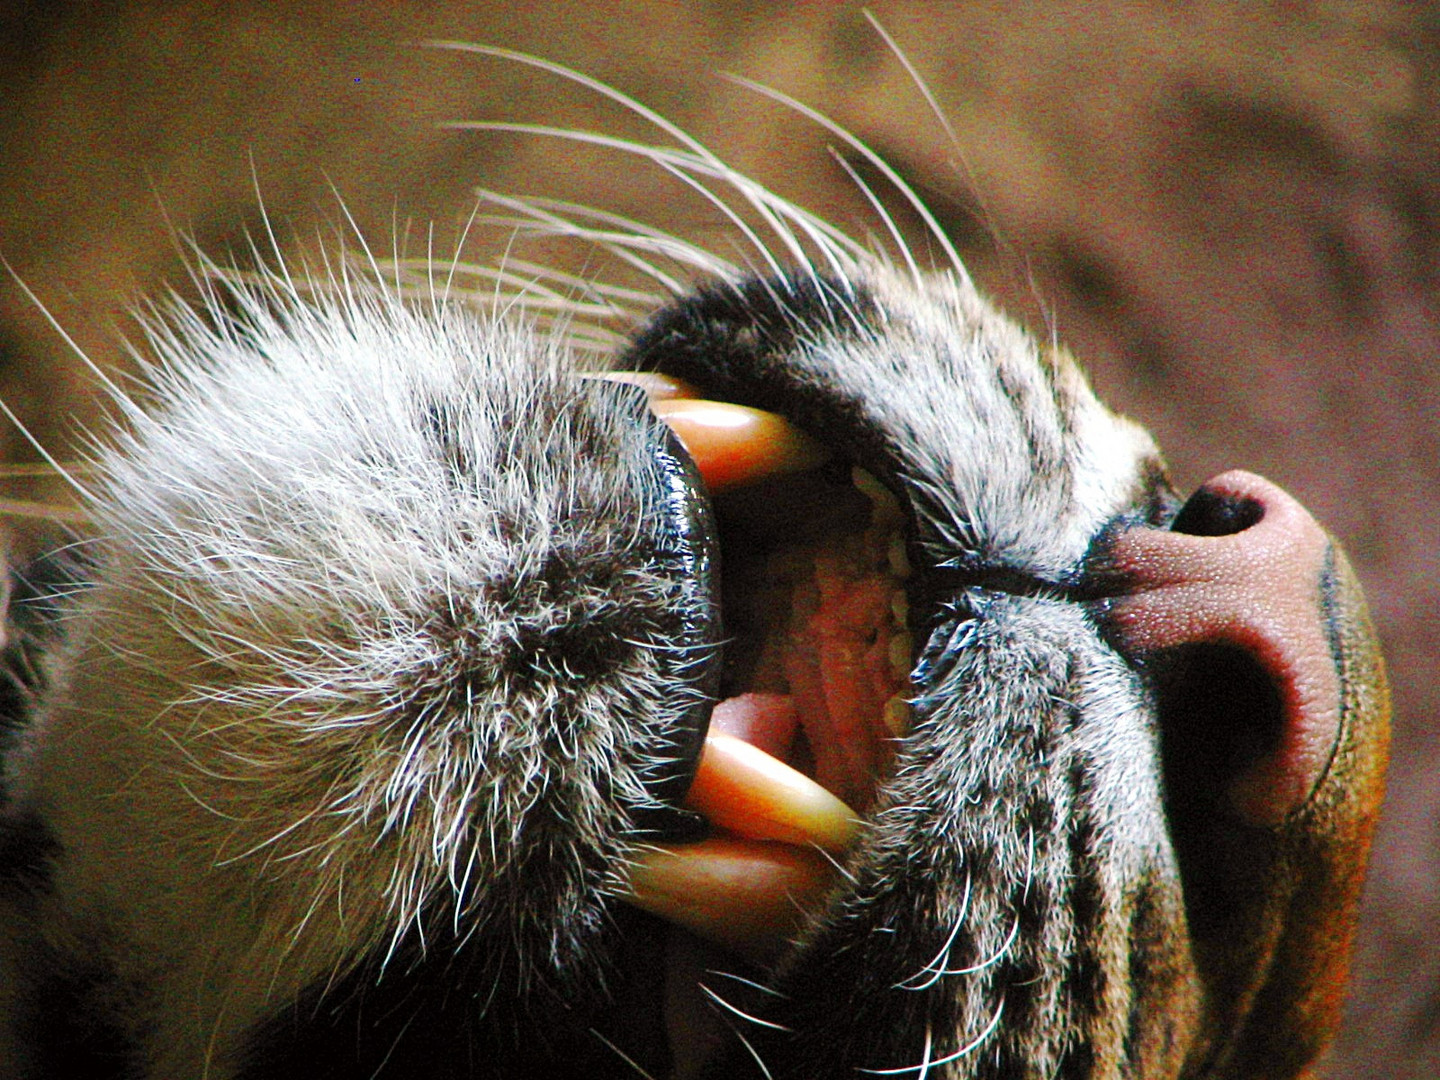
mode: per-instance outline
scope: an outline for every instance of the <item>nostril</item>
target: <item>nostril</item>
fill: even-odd
[[[1212,804],[1229,790],[1234,783],[1263,760],[1281,751],[1285,733],[1286,713],[1282,690],[1252,651],[1229,643],[1202,642],[1178,646],[1155,657],[1151,663],[1155,678],[1168,787],[1173,797],[1187,804]]]
[[[1200,487],[1187,501],[1171,525],[1171,531],[1188,535],[1207,537],[1229,536],[1243,532],[1257,524],[1263,519],[1265,512],[1262,502],[1247,496],[1224,493],[1208,487]]]

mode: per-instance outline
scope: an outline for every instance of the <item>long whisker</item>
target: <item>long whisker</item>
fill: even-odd
[[[0,463],[0,482],[9,479],[38,478],[54,478],[60,476],[55,467],[47,463],[22,463]],[[96,466],[88,461],[61,462],[61,469],[68,475],[88,475],[96,472]]]
[[[0,256],[0,264],[20,289],[72,352],[114,397],[120,402],[128,402],[128,397],[103,369],[95,363],[8,261]],[[46,461],[50,460],[46,453]]]
[[[836,250],[853,250],[854,244],[836,229],[774,195],[729,166],[693,136],[631,96],[586,74],[540,57],[498,47],[451,41],[430,41],[431,46],[506,59],[555,74],[614,101],[674,139],[683,150],[653,146],[588,133],[584,141],[608,140],[605,145],[642,154],[663,165],[665,157],[684,171],[721,180],[742,196],[785,244],[799,263],[809,264],[804,252],[798,248],[796,235],[786,222],[799,226],[833,263]],[[513,131],[573,137],[581,133],[553,129],[542,131],[543,125],[495,124],[483,122],[458,122],[444,127]],[[834,250],[817,233],[838,244]],[[768,258],[765,246],[756,244],[759,251]]]
[[[843,155],[832,148],[831,152],[832,156],[870,203],[874,211],[886,227],[895,245],[902,255],[917,288],[921,286],[923,277],[910,249],[893,217],[885,207],[873,189]]]
[[[730,74],[726,77],[736,83],[786,106],[829,131],[861,155],[886,178],[917,213],[942,249],[952,269],[963,283],[970,287],[973,283],[957,250],[926,204],[913,189],[888,162],[861,140],[822,113],[786,93],[739,75]]]
[[[83,509],[30,500],[10,499],[0,498],[0,516],[53,521],[66,524],[81,525],[93,524],[93,519],[89,513]]]
[[[970,1042],[951,1053],[938,1059],[930,1059],[931,1043],[932,1036],[928,1026],[922,1062],[917,1065],[885,1069],[875,1069],[867,1068],[859,1070],[868,1074],[883,1076],[896,1076],[908,1073],[917,1073],[917,1080],[927,1075],[931,1069],[959,1059],[975,1051],[997,1028],[1004,1011],[1005,1000],[1002,996],[993,1015],[983,1031]]]
[[[652,250],[680,264],[723,278],[737,276],[737,267],[673,234],[628,217],[581,203],[538,196],[511,196],[485,189],[476,189],[481,198],[519,211],[534,219],[556,223],[565,229],[583,229],[599,234],[605,232],[577,222],[594,221],[612,227],[616,234],[649,239],[654,245],[631,244],[635,250]],[[663,299],[654,293],[633,292],[637,302],[650,306]],[[652,267],[641,267],[644,273],[664,285],[666,280]],[[592,287],[620,293],[630,292],[618,286],[592,284]],[[487,217],[483,220],[493,224],[498,220],[514,225],[516,220]],[[536,213],[537,209],[547,211],[544,215]]]
[[[477,193],[481,198],[512,209],[523,216],[514,220],[491,217],[486,219],[492,223],[507,223],[517,227],[539,228],[552,234],[571,236],[592,242],[659,283],[664,288],[673,293],[684,292],[684,287],[679,281],[633,253],[633,249],[664,255],[680,262],[693,264],[695,254],[693,246],[677,239],[660,237],[649,233],[636,234],[630,231],[606,231],[579,224],[548,208],[544,200],[532,201],[478,188]]]
[[[795,261],[806,262],[805,253],[792,229],[787,228],[776,211],[779,202],[770,193],[742,177],[712,154],[689,154],[683,150],[642,143],[594,131],[555,127],[549,124],[524,124],[514,121],[482,120],[460,120],[444,126],[457,131],[490,131],[558,138],[644,157],[671,171],[725,181],[744,197],[790,250]],[[756,246],[765,254],[765,247],[756,242]]]
[[[905,52],[870,8],[863,8],[862,14],[905,70],[917,90],[922,96],[934,117],[941,125],[951,146],[961,158],[962,164],[965,164],[961,143],[952,124],[928,85]]]
[[[756,211],[786,244],[799,261],[806,262],[803,252],[795,250],[795,236],[784,224],[784,217],[803,226],[806,215],[790,214],[790,207],[734,170],[702,143],[674,123],[628,94],[593,77],[561,64],[529,54],[499,47],[452,41],[433,40],[427,43],[433,47],[450,49],[505,59],[546,71],[576,83],[620,105],[666,134],[686,150],[691,161],[690,170],[721,179],[743,195]],[[667,151],[660,147],[649,147],[652,159],[658,162]],[[615,148],[624,150],[627,140],[611,140]],[[642,149],[642,144],[629,143],[631,152]],[[464,123],[447,127],[468,127]],[[564,134],[552,128],[551,134]]]
[[[637,1075],[644,1080],[656,1080],[652,1075],[612,1042],[593,1027],[589,1029],[590,1033],[615,1054],[627,1065],[634,1069]]]
[[[54,471],[61,478],[84,499],[88,502],[94,502],[94,497],[90,491],[74,477],[69,474],[59,462],[14,412],[4,400],[0,398],[0,412],[20,431],[22,435]]]
[[[779,1031],[790,1031],[793,1030],[785,1025],[763,1019],[746,1012],[726,1000],[710,987],[702,983],[699,987],[703,994],[713,1002],[738,1018],[754,1025]]]
[[[288,263],[284,257],[269,214],[265,209],[265,204],[253,153],[250,157],[250,165],[251,183],[260,212],[262,224],[272,252],[278,265],[278,271],[288,287],[289,295],[298,296],[295,284],[291,278]]]
[[[616,103],[650,123],[696,155],[718,165],[723,164],[707,147],[674,123],[636,99],[596,78],[562,64],[531,54],[502,47],[452,40],[433,39],[423,43],[430,47],[465,52],[507,60],[546,71],[578,84]]]

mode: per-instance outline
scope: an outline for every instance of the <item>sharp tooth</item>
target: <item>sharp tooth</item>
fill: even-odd
[[[913,639],[909,633],[904,632],[891,635],[888,645],[888,657],[892,670],[898,675],[902,677],[908,676],[912,665]]]
[[[696,399],[651,400],[654,413],[670,426],[685,447],[712,492],[751,483],[770,475],[803,471],[819,465],[830,456],[822,445],[776,414],[728,403]]]
[[[842,852],[855,837],[858,816],[844,802],[807,777],[758,748],[730,735],[712,733],[707,737],[695,778],[684,805],[705,815],[715,825],[753,840],[776,841],[794,845],[813,845],[830,852]]]
[[[904,580],[910,576],[911,570],[903,537],[897,535],[890,540],[887,550],[887,558],[890,571],[897,578]]]
[[[641,853],[631,867],[628,899],[640,908],[671,921],[761,964],[772,962],[802,926],[805,911],[817,907],[838,878],[836,867],[817,851],[793,846],[717,837],[691,845],[650,849]]]
[[[715,826],[739,835],[718,836],[693,844],[648,849],[640,854],[631,867],[629,900],[638,906],[761,963],[772,961],[800,929],[805,912],[820,904],[839,874],[827,852],[840,852],[855,839],[856,814],[831,793],[769,754],[733,736],[713,732],[708,738],[685,806],[705,814]]]
[[[886,728],[894,736],[898,738],[903,737],[909,733],[912,725],[912,711],[909,702],[899,694],[888,699],[882,711],[882,718]]]
[[[657,400],[692,399],[698,397],[698,391],[691,385],[679,379],[656,372],[622,371],[594,372],[581,373],[583,378],[596,379],[632,384],[644,388],[652,401]]]

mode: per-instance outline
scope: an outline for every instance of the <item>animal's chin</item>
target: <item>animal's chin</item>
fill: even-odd
[[[632,877],[633,903],[754,961],[773,962],[795,937],[837,880],[836,862],[855,837],[858,822],[893,763],[896,740],[908,730],[913,650],[905,581],[910,577],[901,504],[876,478],[769,412],[697,398],[689,387],[657,377],[620,375],[647,385],[651,407],[678,437],[693,462],[719,538],[724,646],[710,661],[720,666],[709,731],[682,805],[708,822],[706,839],[646,849]]]

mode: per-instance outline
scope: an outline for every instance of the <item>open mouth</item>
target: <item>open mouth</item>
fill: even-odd
[[[705,742],[682,806],[705,817],[711,832],[704,840],[647,848],[631,874],[632,902],[744,957],[764,963],[776,959],[839,879],[837,859],[855,838],[860,816],[871,807],[879,781],[892,769],[897,740],[908,731],[912,657],[903,510],[893,494],[865,470],[847,462],[775,413],[699,398],[693,387],[664,376],[625,372],[608,377],[644,386],[652,408],[682,443],[703,482],[720,538],[725,639],[719,686]]]

